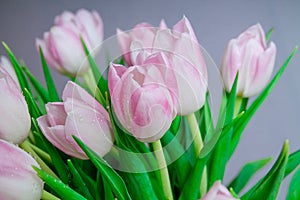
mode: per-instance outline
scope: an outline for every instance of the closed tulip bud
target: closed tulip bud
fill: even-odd
[[[118,31],[118,36],[119,44],[124,55],[125,61],[130,65],[142,65],[149,56],[158,52],[162,52],[166,54],[170,61],[175,74],[178,87],[178,107],[177,111],[179,115],[186,115],[194,112],[201,108],[204,104],[208,85],[206,65],[202,54],[201,49],[189,20],[184,16],[173,28],[173,30],[169,30],[164,21],[161,21],[159,28],[156,29],[148,24],[140,24],[128,33]]]
[[[204,105],[206,93],[207,92],[208,80],[206,66],[201,50],[201,49],[189,20],[185,17],[176,24],[175,24],[172,31],[165,29],[159,30],[156,35],[154,43],[154,49],[158,49],[160,51],[168,52],[167,54],[170,58],[173,69],[175,72],[178,88],[178,99],[179,103],[178,114],[181,115],[186,115],[194,112],[201,108]]]
[[[0,127],[0,139],[6,140],[15,144],[19,144],[23,142],[28,136],[31,125],[31,119],[29,113],[27,104],[23,95],[19,87],[16,83],[11,77],[6,70],[0,67]]]
[[[82,159],[88,159],[87,155],[82,150],[72,137],[74,135],[83,141],[88,146],[100,156],[103,156],[110,151],[113,143],[113,137],[109,115],[99,102],[98,102],[82,88],[69,80],[63,92],[63,102],[50,103],[46,104],[47,114],[37,119],[38,124],[46,138],[56,147],[68,155]]]
[[[260,24],[257,24],[249,28],[235,39],[230,40],[225,51],[223,59],[220,70],[222,75],[225,88],[228,92],[231,90],[234,80],[238,71],[239,74],[237,88],[237,95],[244,97],[250,97],[259,93],[264,89],[271,77],[274,66],[275,59],[276,53],[276,46],[272,41],[269,46],[267,46],[264,32]]]
[[[139,140],[145,142],[153,142],[159,140],[170,127],[172,121],[176,115],[177,104],[176,99],[176,80],[174,83],[173,73],[168,64],[162,66],[161,55],[156,55],[145,62],[143,66],[133,66],[129,68],[119,65],[111,64],[108,77],[111,100],[114,112],[121,126]]]
[[[80,37],[82,37],[86,44],[88,48],[91,52],[102,42],[103,36],[103,25],[102,20],[97,12],[94,11],[90,12],[83,9],[79,9],[76,14],[66,11],[61,14],[62,15],[56,17],[54,26],[51,28],[49,32],[44,33],[43,40],[39,39],[36,40],[36,44],[41,47],[43,51],[48,64],[55,69],[60,72],[71,76],[80,75],[84,74],[87,70],[89,66],[87,61],[85,61],[86,55],[84,51]]]
[[[209,191],[205,194],[201,200],[235,200],[237,199],[233,197],[226,187],[222,185],[220,181],[216,181]]]
[[[38,177],[32,166],[39,167],[35,160],[27,153],[22,150],[16,146],[3,140],[0,140],[0,199],[7,200],[20,200],[18,199],[27,200],[38,200],[42,197],[43,184],[42,180]]]

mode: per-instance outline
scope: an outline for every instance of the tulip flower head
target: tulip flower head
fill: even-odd
[[[27,200],[38,200],[42,197],[43,184],[42,180],[38,177],[32,166],[39,167],[35,160],[27,153],[22,150],[16,146],[12,144],[0,139],[0,199],[7,200],[20,200],[18,199]]]
[[[0,127],[0,139],[6,140],[15,144],[19,144],[23,142],[28,136],[31,125],[31,119],[29,113],[27,104],[23,95],[18,85],[14,80],[4,68],[0,67]],[[2,64],[6,64],[3,61]],[[13,71],[10,72],[13,73]]]
[[[194,112],[201,108],[204,104],[208,81],[207,80],[207,74],[205,62],[202,54],[201,49],[189,20],[185,17],[173,26],[173,30],[169,30],[163,20],[157,29],[148,24],[140,24],[134,27],[134,29],[128,33],[123,32],[119,30],[117,34],[120,47],[126,62],[130,65],[142,65],[147,58],[153,54],[158,53],[156,52],[164,53],[169,59],[173,68],[178,87],[178,95],[179,107],[177,111],[179,115],[186,115]]]
[[[141,66],[138,65],[127,68],[121,65],[111,64],[108,77],[112,105],[115,114],[122,127],[132,134],[139,140],[145,142],[154,142],[161,138],[169,128],[173,119],[175,118],[177,106],[176,81],[174,81],[174,75],[167,62],[165,66],[161,66],[163,55],[158,54],[152,57],[151,57]]]
[[[86,72],[89,67],[88,63],[89,62],[85,61],[86,55],[84,51],[80,37],[82,37],[91,53],[102,41],[103,35],[103,25],[102,20],[98,13],[95,11],[90,12],[84,9],[79,9],[76,14],[74,14],[68,11],[63,12],[61,15],[56,17],[54,25],[49,32],[45,32],[44,35],[43,40],[39,39],[36,40],[36,44],[41,47],[43,51],[48,64],[55,69],[60,72],[67,75],[71,76],[82,75]]]
[[[69,80],[63,92],[63,102],[50,103],[46,104],[47,114],[37,119],[40,128],[47,139],[55,146],[68,155],[83,159],[88,159],[87,155],[82,150],[72,137],[73,134],[80,139],[100,156],[103,156],[110,151],[113,143],[113,139],[110,120],[107,111],[90,95],[82,88]]]
[[[236,75],[239,71],[239,75],[237,87],[237,95],[244,97],[250,97],[255,95],[259,93],[264,89],[271,77],[274,66],[275,59],[276,53],[276,46],[272,41],[269,46],[267,46],[264,32],[260,24],[255,24],[257,25],[252,26],[242,33],[235,39],[230,40],[228,44],[224,54],[222,63],[220,68],[225,88],[229,92],[231,89]]]

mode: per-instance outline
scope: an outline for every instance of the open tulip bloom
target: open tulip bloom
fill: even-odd
[[[208,69],[212,66],[206,62],[204,54],[189,20],[185,16],[169,30],[163,19],[157,28],[147,23],[139,23],[132,30],[125,32],[118,29],[116,37],[122,55],[118,58],[110,60],[106,70],[107,74],[102,74],[103,66],[98,66],[94,59],[101,48],[103,33],[102,19],[97,12],[82,9],[74,14],[67,11],[56,17],[53,27],[43,35],[43,40],[37,39],[36,44],[40,54],[46,82],[46,87],[25,67],[21,66],[9,47],[3,42],[9,58],[1,57],[0,64],[0,200],[35,199],[53,200],[63,199],[96,200],[104,199],[135,200],[175,199],[186,200],[231,200],[235,199],[250,200],[262,199],[275,200],[285,177],[294,172],[285,198],[291,200],[300,199],[300,150],[290,153],[288,140],[284,141],[281,150],[267,173],[256,182],[248,186],[250,179],[271,161],[271,157],[247,162],[230,183],[224,179],[227,164],[235,150],[246,126],[276,84],[295,53],[296,48],[273,76],[277,48],[273,42],[269,42],[272,30],[265,34],[260,23],[252,26],[228,43],[219,69],[224,87],[218,117],[213,120],[209,82]],[[57,91],[48,66],[69,77],[61,96]]]

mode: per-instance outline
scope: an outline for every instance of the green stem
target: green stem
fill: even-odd
[[[83,78],[87,86],[92,94],[94,94],[96,99],[104,106],[105,106],[105,99],[102,94],[98,87],[94,77],[93,73],[91,69],[89,69],[83,76]]]
[[[44,190],[43,191],[41,199],[44,200],[59,200],[61,199],[48,192]]]
[[[241,107],[243,102],[243,97],[237,96],[235,101],[234,112],[234,117],[233,115],[234,119],[240,112]]]
[[[31,143],[29,143],[29,145],[40,157],[44,160],[46,160],[46,162],[51,163],[52,163],[52,161],[50,155],[36,146]]]
[[[157,141],[152,143],[153,148],[158,164],[160,171],[161,178],[163,189],[164,194],[165,198],[169,200],[173,200],[173,196],[172,194],[168,171],[164,155],[162,147],[160,140]]]
[[[194,114],[194,113],[187,115],[187,118],[190,128],[193,140],[194,140],[195,151],[197,158],[200,154],[201,150],[203,147],[203,143],[202,138],[198,124],[196,117]]]
[[[189,124],[192,136],[194,142],[195,150],[196,157],[199,157],[201,150],[203,147],[203,142],[201,134],[196,117],[194,113],[193,113],[186,115]],[[200,194],[202,195],[206,193],[207,191],[207,170],[206,165],[203,170],[202,178],[200,188]]]
[[[31,155],[37,162],[40,166],[43,171],[44,171],[53,177],[59,180],[58,176],[52,171],[38,155],[30,146],[30,144],[28,140],[25,140],[21,145],[20,143],[20,147],[27,152],[31,154]]]

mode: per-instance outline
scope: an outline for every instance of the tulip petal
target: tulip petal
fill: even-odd
[[[51,46],[49,44],[49,32],[45,32],[47,33],[44,33],[44,37],[43,40],[42,40],[38,38],[36,40],[36,47],[39,51],[40,46],[42,50],[46,60],[49,65],[58,71],[62,73],[65,73],[65,70],[60,65],[53,57],[51,53],[47,47],[47,46]]]
[[[50,125],[50,126],[63,125],[65,124],[65,120],[67,116],[67,115],[64,108],[64,104],[61,102],[56,102],[52,103],[48,103],[46,104],[47,118]]]
[[[52,127],[49,127],[47,116],[42,116],[37,119],[38,123],[39,126],[43,133],[43,134],[47,139],[49,141],[56,147],[65,153],[74,157],[82,159],[87,159],[87,156],[82,152],[78,152],[76,148],[77,147],[72,146],[74,145],[74,143],[70,143],[68,139],[66,137],[65,130],[65,126],[61,125],[56,126]]]
[[[85,103],[91,107],[94,108],[96,108],[98,112],[102,113],[106,113],[106,114],[108,118],[108,115],[105,109],[96,101],[94,97],[93,97],[86,91],[78,85],[75,83],[71,81],[68,81],[64,89],[62,97],[63,101],[65,101],[68,99],[72,99],[84,102]]]
[[[0,176],[0,189],[1,199],[11,199],[34,200],[38,200],[41,198],[43,186],[43,182],[39,178],[36,173],[33,169],[32,166],[38,167],[38,165],[34,159],[28,154],[17,147],[7,142],[0,140]]]
[[[79,35],[78,35],[69,29],[65,27],[53,27],[50,31],[49,41],[51,54],[53,55],[54,59],[59,61],[60,65],[64,67],[68,73],[73,74],[79,74],[79,75],[83,73],[87,70],[87,66],[83,65],[86,57],[80,41]]]
[[[4,69],[10,76],[18,86],[19,89],[20,87],[19,82],[14,69],[11,63],[8,58],[4,56],[0,56],[0,68]]]
[[[97,48],[95,47],[99,46],[102,41],[103,37],[103,23],[101,18],[98,13],[94,11],[91,13],[88,11],[84,9],[81,9],[77,11],[76,16],[77,21],[79,22],[84,30],[81,30],[82,33],[86,33],[82,35],[88,39],[86,39],[84,38],[86,42],[90,42],[92,46],[92,48]],[[92,49],[89,50],[92,51]]]
[[[67,140],[72,143],[76,147],[77,151],[82,151],[76,143],[72,137],[73,134],[79,138],[88,146],[100,156],[102,157],[110,151],[112,144],[111,128],[109,125],[110,122],[106,115],[104,115],[96,110],[75,100],[72,101],[66,100],[65,105],[68,115],[66,122],[65,128]],[[67,109],[69,108],[74,108],[71,110]]]
[[[0,73],[0,101],[1,99],[0,108],[0,138],[14,143],[15,144],[19,144],[23,142],[27,138],[31,124],[31,121],[26,102],[24,97],[18,87],[13,80],[9,75],[5,75]]]

